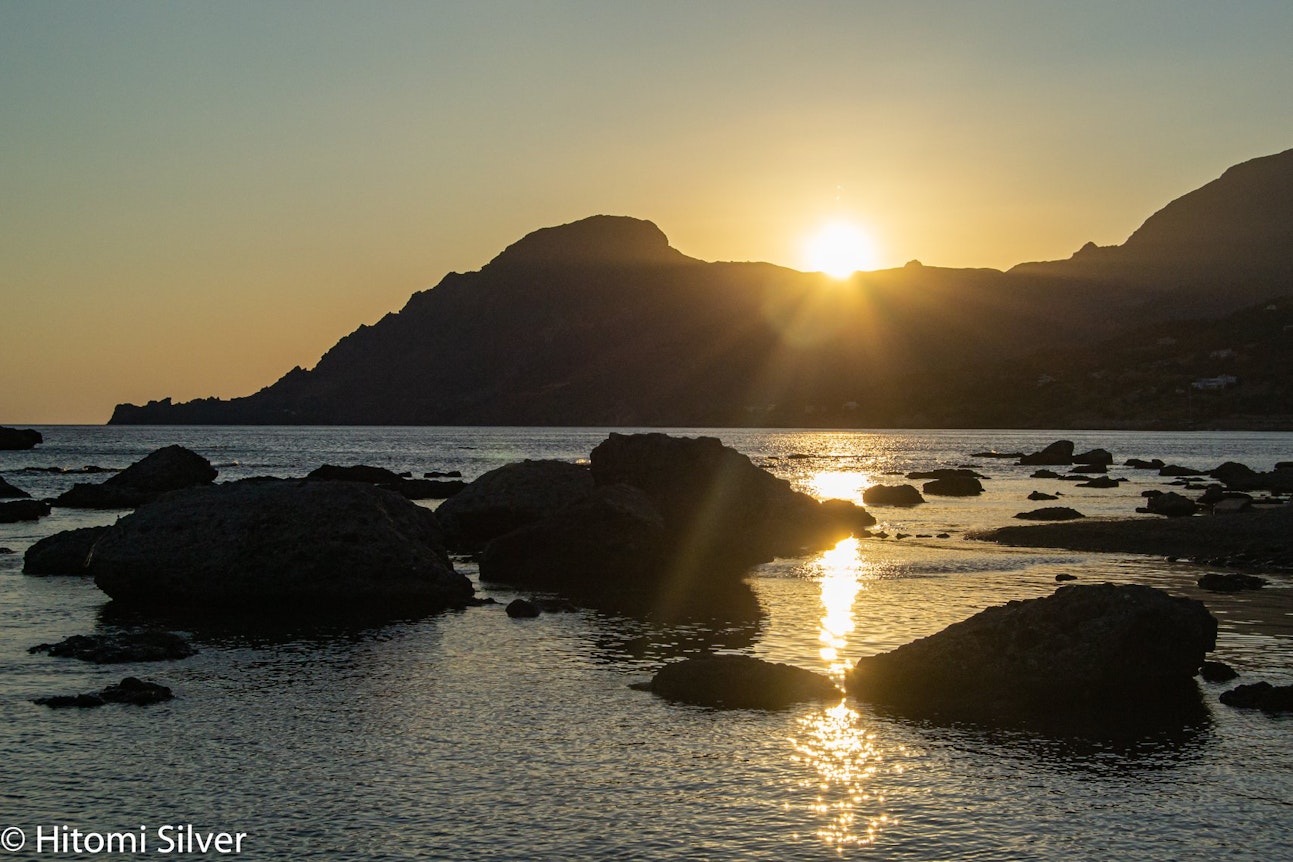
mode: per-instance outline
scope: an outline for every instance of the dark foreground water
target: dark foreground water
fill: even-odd
[[[1134,481],[1109,492],[1027,478],[1032,469],[968,456],[978,450],[1034,450],[1062,435],[1124,457],[1155,457],[1200,468],[1238,459],[1259,470],[1293,457],[1291,434],[1153,434],[1082,432],[716,432],[726,441],[817,496],[852,497],[890,472],[972,464],[993,477],[981,499],[937,498],[913,510],[874,509],[884,530],[910,538],[850,541],[814,558],[776,561],[750,574],[763,617],[666,625],[584,611],[515,622],[498,605],[366,628],[264,633],[197,631],[198,656],[172,663],[105,668],[27,653],[27,646],[112,627],[103,596],[89,581],[20,575],[22,550],[40,537],[75,526],[110,522],[120,514],[61,510],[35,524],[0,525],[0,594],[0,836],[11,858],[166,858],[182,855],[184,831],[243,833],[240,858],[281,860],[454,859],[1151,859],[1293,859],[1293,719],[1234,710],[1216,703],[1223,686],[1199,683],[1208,709],[1195,720],[1114,738],[939,726],[879,715],[850,700],[777,712],[716,711],[676,705],[628,688],[668,660],[707,649],[741,652],[835,673],[857,659],[929,634],[988,605],[1050,593],[1057,572],[1092,581],[1141,582],[1205,600],[1222,623],[1217,654],[1252,680],[1293,683],[1293,589],[1279,575],[1262,591],[1226,597],[1202,593],[1192,585],[1204,569],[1148,558],[995,548],[963,539],[966,530],[1008,523],[1033,489],[1065,493],[1060,502],[1092,515],[1129,515],[1144,489],[1166,487],[1156,475],[1114,469]],[[179,442],[209,457],[225,480],[253,475],[301,475],[321,463],[365,463],[415,471],[460,469],[469,477],[521,457],[584,458],[606,431],[533,429],[88,428],[44,428],[47,444],[29,453],[0,453],[0,475],[41,497],[90,477],[29,471],[36,467],[125,466],[158,446]],[[178,697],[162,705],[55,711],[30,703],[35,696],[97,690],[129,673],[166,683]],[[71,844],[37,843],[38,831],[136,835],[135,853],[70,852]],[[506,603],[514,592],[481,590]]]

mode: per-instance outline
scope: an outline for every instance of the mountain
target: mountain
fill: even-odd
[[[296,369],[250,397],[117,406],[113,424],[462,424],[696,426],[854,426],[1058,425],[1063,405],[1036,399],[1034,381],[1049,356],[1082,367],[1081,355],[1108,356],[1107,342],[1181,318],[1226,314],[1257,300],[1293,292],[1293,150],[1234,167],[1216,181],[1167,205],[1121,246],[1084,249],[1067,261],[1024,264],[1007,271],[909,266],[838,280],[761,263],[708,263],[678,253],[654,223],[621,216],[598,216],[533,232],[507,248],[476,273],[450,273],[436,287],[414,294],[403,309],[344,337],[310,370]]]

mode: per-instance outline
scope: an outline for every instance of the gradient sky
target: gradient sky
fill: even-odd
[[[1065,258],[1087,241],[1120,243],[1151,213],[1236,163],[1293,147],[1293,7],[1289,0],[1122,0],[1118,2],[776,2],[487,2],[79,2],[0,0],[0,424],[101,423],[119,401],[248,395],[297,365],[311,367],[340,336],[393,310],[450,271],[473,271],[530,230],[604,212],[652,219],[684,253],[707,260],[765,260],[801,268],[804,237],[827,218],[845,217],[868,227],[883,267],[917,258],[930,265],[1006,267],[1024,260]]]

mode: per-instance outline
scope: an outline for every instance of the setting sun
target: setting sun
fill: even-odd
[[[876,267],[876,253],[873,241],[860,227],[848,221],[836,220],[824,224],[804,242],[804,263],[809,270],[822,272],[836,278],[845,278],[857,271],[872,269]]]

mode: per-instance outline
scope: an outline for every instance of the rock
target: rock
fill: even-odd
[[[1293,711],[1293,685],[1276,686],[1264,681],[1243,685],[1222,693],[1219,698],[1222,703],[1236,708],[1253,708],[1268,712],[1278,712]]]
[[[1234,669],[1224,662],[1210,660],[1203,663],[1200,670],[1200,674],[1205,681],[1210,682],[1224,682],[1237,678],[1238,674]]]
[[[1074,581],[1078,578],[1074,575],[1066,573],[1061,573],[1054,576],[1055,582],[1060,583]]]
[[[1171,517],[1187,517],[1193,515],[1197,510],[1197,506],[1193,500],[1173,492],[1167,492],[1147,498],[1146,508],[1149,513]]]
[[[527,600],[518,598],[510,602],[505,609],[506,614],[511,618],[536,618],[540,616],[541,610],[539,606]]]
[[[20,499],[0,503],[0,523],[13,523],[25,521],[34,521],[50,513],[50,505],[42,501],[29,499]]]
[[[1113,456],[1109,451],[1102,448],[1096,448],[1073,456],[1073,463],[1079,465],[1108,467],[1113,461]]]
[[[1238,491],[1259,490],[1263,487],[1262,476],[1247,466],[1237,462],[1226,462],[1208,472],[1209,476],[1216,479],[1232,490]]]
[[[174,697],[170,688],[150,681],[144,681],[134,677],[126,677],[120,683],[106,687],[99,693],[105,702],[130,704],[142,706],[169,700]]]
[[[1072,520],[1086,517],[1083,513],[1068,507],[1047,507],[1017,514],[1013,517],[1019,519],[1045,521],[1059,521]]]
[[[463,606],[473,593],[469,580],[452,570],[434,513],[393,493],[360,483],[270,479],[252,480],[174,492],[123,517],[97,541],[89,566],[97,585],[115,599],[133,605],[168,607],[205,615],[250,612],[273,618],[296,619],[318,613],[385,614]]]
[[[171,445],[154,451],[142,459],[104,481],[104,486],[132,488],[147,492],[160,493],[213,483],[218,473],[207,459],[181,446]]]
[[[1074,442],[1066,440],[1059,440],[1050,444],[1038,452],[1027,454],[1020,458],[1019,465],[1068,465],[1074,462]]]
[[[1136,458],[1131,458],[1124,461],[1124,466],[1134,469],[1159,470],[1166,466],[1164,462],[1160,459],[1156,459],[1147,460]]]
[[[906,478],[914,480],[926,479],[930,480],[967,478],[982,479],[987,479],[988,477],[970,468],[938,468],[933,470],[908,472]]]
[[[709,707],[731,709],[781,709],[798,702],[813,700],[832,700],[842,697],[840,690],[824,675],[789,665],[769,662],[745,655],[707,655],[689,658],[666,665],[659,670],[649,685],[638,686],[671,700]]]
[[[1199,588],[1215,592],[1235,592],[1259,589],[1268,584],[1267,580],[1258,576],[1233,573],[1207,573],[1198,579],[1196,583]]]
[[[1061,474],[1051,470],[1043,469],[1034,472],[1029,478],[1042,479],[1061,479]]]
[[[1017,460],[1025,456],[1025,453],[1021,452],[1001,453],[993,451],[982,451],[980,452],[971,453],[970,457]]]
[[[1175,465],[1169,465],[1162,467],[1159,471],[1159,475],[1169,477],[1203,476],[1207,475],[1207,471]]]
[[[863,501],[866,505],[877,506],[899,506],[904,507],[916,505],[926,501],[914,486],[907,484],[893,486],[877,485],[866,488],[863,493]]]
[[[0,427],[0,450],[24,450],[31,449],[43,442],[43,435],[33,429],[20,429],[5,427]]]
[[[444,527],[447,545],[452,549],[465,552],[479,550],[491,539],[539,520],[591,492],[595,483],[587,467],[554,460],[532,460],[508,465],[486,472],[442,504],[437,511],[437,516]]]
[[[120,683],[109,685],[97,694],[86,694],[37,698],[32,702],[52,708],[95,708],[110,703],[132,704],[142,706],[170,700],[174,696],[170,688],[150,681],[144,681],[134,677],[125,677]]]
[[[977,478],[966,476],[951,476],[924,483],[922,489],[926,495],[945,496],[974,496],[983,493],[983,487]]]
[[[457,479],[463,478],[460,470],[452,470],[450,471],[431,471],[423,473],[423,478],[432,479],[450,478]]]
[[[875,520],[865,510],[845,502],[825,505],[807,495],[793,490],[789,483],[754,465],[746,456],[710,437],[689,438],[668,436],[662,433],[612,434],[591,452],[591,472],[598,486],[622,483],[642,489],[663,516],[668,543],[691,558],[693,567],[706,565],[705,560],[751,565],[780,556],[795,556],[809,550],[827,548]]]
[[[325,481],[343,481],[360,482],[379,485],[397,485],[402,481],[402,477],[389,469],[365,465],[343,466],[337,466],[325,464],[308,473],[306,479]]]
[[[10,499],[31,498],[29,493],[12,485],[0,476],[0,499]]]
[[[938,633],[881,655],[860,659],[849,681],[850,691],[860,699],[914,712],[973,717],[1043,717],[1071,707],[1115,713],[1131,704],[1153,704],[1198,695],[1192,678],[1215,643],[1217,622],[1200,602],[1172,596],[1146,585],[1062,585],[1050,596],[989,608]]]
[[[545,613],[573,613],[578,612],[579,608],[573,603],[567,599],[559,598],[533,598],[532,603]]]
[[[1212,510],[1213,515],[1227,515],[1243,513],[1252,510],[1252,500],[1248,498],[1229,497],[1213,503]]]
[[[173,445],[156,450],[100,484],[77,484],[53,501],[56,506],[72,508],[135,508],[168,492],[212,483],[218,474],[207,459],[181,446]]]
[[[31,575],[86,575],[89,557],[95,542],[109,527],[97,526],[59,532],[38,541],[28,548],[24,557],[23,573]]]
[[[1086,487],[1102,489],[1118,488],[1123,480],[1105,476],[1099,476],[1086,481],[1079,483],[1077,487]]]
[[[1058,499],[1058,495],[1053,495],[1034,490],[1034,491],[1029,494],[1027,499],[1034,501],[1049,501]]]
[[[75,635],[55,644],[41,644],[28,649],[28,653],[45,653],[53,657],[69,657],[97,664],[107,664],[172,660],[187,658],[197,652],[183,635],[162,631],[145,631],[130,633],[95,635]]]
[[[397,485],[386,485],[380,486],[394,491],[412,500],[435,499],[444,500],[454,496],[464,490],[468,483],[458,480],[452,480],[446,481],[422,479],[404,479]]]
[[[1070,468],[1070,472],[1082,474],[1100,474],[1107,473],[1108,469],[1107,465],[1102,463],[1098,464],[1082,464],[1077,463]]]
[[[542,586],[564,589],[582,587],[639,589],[665,576],[666,544],[664,519],[646,493],[632,486],[616,485],[598,488],[581,500],[556,511],[548,516],[490,541],[480,558],[480,576],[483,581]]]

